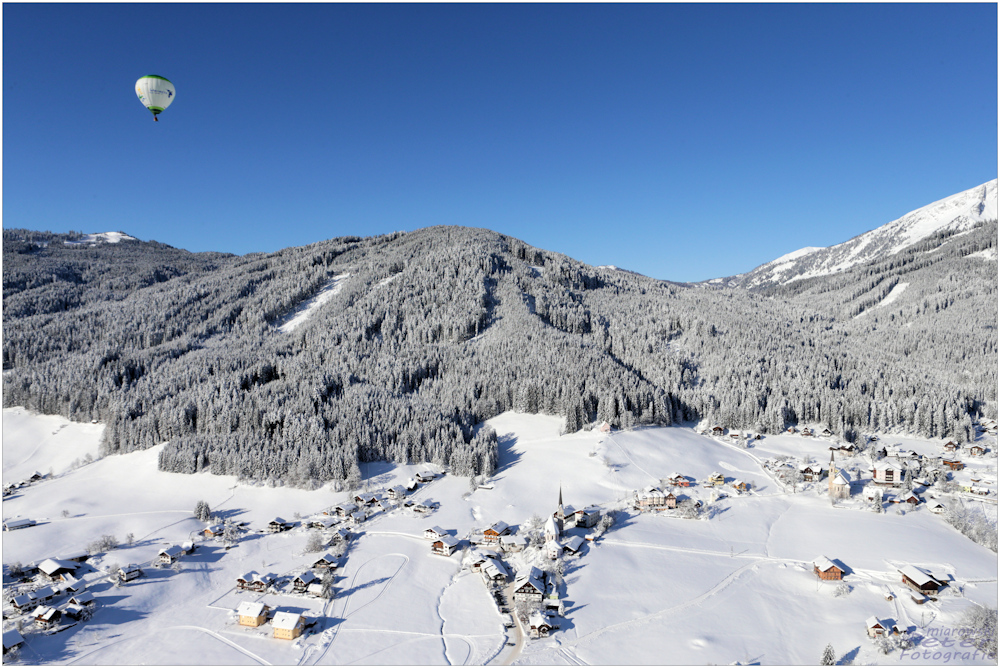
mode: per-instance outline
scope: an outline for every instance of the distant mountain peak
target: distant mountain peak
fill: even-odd
[[[997,179],[926,205],[880,227],[857,236],[843,243],[829,247],[807,247],[794,251],[729,280],[729,284],[753,288],[776,284],[787,284],[794,281],[838,273],[859,264],[893,255],[930,236],[943,231],[962,232],[984,221],[997,218]]]

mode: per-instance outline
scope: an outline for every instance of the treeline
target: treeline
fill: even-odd
[[[4,244],[4,403],[106,424],[103,453],[126,452],[169,441],[159,457],[163,470],[231,474],[246,479],[305,486],[357,477],[360,461],[436,461],[460,475],[490,474],[498,464],[497,436],[477,425],[506,410],[565,416],[568,432],[602,419],[618,427],[700,419],[774,434],[794,422],[820,422],[851,441],[868,431],[902,429],[930,437],[971,438],[973,415],[996,416],[996,263],[968,257],[966,244],[982,244],[988,227],[957,238],[932,262],[908,271],[909,286],[897,302],[851,318],[857,302],[899,280],[897,263],[878,273],[815,280],[782,298],[732,289],[681,286],[611,269],[597,269],[486,230],[441,227],[364,239],[346,237],[274,253],[240,257],[193,254],[142,241],[71,249],[56,234],[44,245]],[[345,273],[341,290],[292,333],[278,330],[298,306]],[[74,305],[55,310],[49,298],[58,289],[76,295]],[[176,275],[152,281],[166,254]],[[41,270],[62,278],[32,278],[33,261]],[[17,257],[8,281],[8,253]]]

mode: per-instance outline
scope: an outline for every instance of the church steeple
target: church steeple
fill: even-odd
[[[561,482],[559,487],[558,508],[555,517],[555,521],[558,533],[557,538],[561,536],[564,529],[565,514],[564,510],[561,486]]]

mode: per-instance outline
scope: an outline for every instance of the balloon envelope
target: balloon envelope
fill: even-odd
[[[141,103],[154,114],[154,117],[168,107],[172,102],[175,96],[175,89],[173,84],[166,78],[156,75],[147,75],[138,79],[135,86],[136,93]]]

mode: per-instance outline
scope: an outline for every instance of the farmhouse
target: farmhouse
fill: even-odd
[[[444,556],[451,556],[457,548],[459,542],[456,538],[449,535],[445,535],[432,543],[432,553]]]
[[[419,483],[427,483],[432,481],[436,478],[436,474],[429,471],[421,471],[416,473],[416,478]]]
[[[445,530],[435,525],[425,530],[424,535],[425,539],[434,541],[438,540],[448,534]]]
[[[917,567],[911,566],[906,566],[898,570],[902,576],[902,583],[921,594],[928,595],[936,594],[944,584]]]
[[[749,484],[743,481],[739,480],[733,480],[732,487],[738,491],[744,492],[749,490]]]
[[[478,572],[492,561],[499,558],[499,554],[495,550],[488,548],[482,548],[472,554],[472,560],[470,568],[474,572]]]
[[[8,520],[3,522],[3,527],[4,531],[11,531],[25,528],[36,525],[36,521],[31,519],[21,519],[17,520]]]
[[[340,521],[336,518],[328,516],[311,520],[308,526],[313,529],[328,530]]]
[[[822,432],[821,433],[822,436],[827,437],[833,436],[833,432],[828,428],[824,428]]]
[[[84,591],[74,595],[74,596],[69,599],[69,603],[78,606],[90,606],[95,604],[95,599],[92,593],[88,591]]]
[[[484,531],[483,541],[488,544],[499,544],[501,536],[510,535],[511,531],[511,527],[504,522],[498,521]]]
[[[239,624],[243,626],[254,627],[258,627],[265,623],[267,614],[269,607],[261,602],[244,601],[239,604],[237,611],[239,619]]]
[[[260,592],[266,591],[274,582],[274,578],[270,574],[266,575],[261,575],[255,572],[252,572],[237,578],[237,589]]]
[[[726,430],[722,426],[717,425],[712,428],[712,432],[713,436],[723,436]]]
[[[220,524],[216,524],[205,528],[201,533],[205,538],[215,538],[223,535],[224,529],[224,525]]]
[[[291,523],[287,522],[282,518],[276,517],[267,524],[267,531],[270,533],[279,533],[291,529],[292,527]]]
[[[134,564],[129,564],[124,567],[118,569],[118,577],[124,582],[128,582],[141,577],[143,573],[139,566]]]
[[[296,593],[304,593],[311,583],[318,581],[318,579],[312,571],[305,571],[294,578],[292,582],[293,592]]]
[[[406,489],[400,485],[396,485],[388,490],[387,494],[389,499],[396,501],[401,501],[405,498],[406,494]]]
[[[531,638],[541,638],[548,637],[552,630],[558,629],[558,625],[554,625],[549,617],[547,617],[537,610],[529,616],[529,634]]]
[[[158,563],[168,565],[174,563],[181,556],[186,553],[181,546],[174,545],[167,548],[161,549],[158,554],[157,561]]]
[[[337,567],[338,559],[328,553],[321,557],[313,564],[311,568],[316,569],[334,569]]]
[[[62,615],[60,611],[54,608],[46,606],[39,606],[30,614],[38,626],[43,629],[50,628],[59,623]]]
[[[719,486],[723,485],[725,481],[723,474],[717,472],[713,472],[708,479],[709,484],[715,486]]]
[[[814,433],[812,429],[808,427],[802,429],[800,433],[801,433],[802,436],[810,436],[808,437],[814,436]]]
[[[526,601],[530,603],[541,603],[545,590],[544,579],[544,575],[542,571],[536,567],[532,566],[529,574],[521,576],[515,581],[513,597],[515,602],[520,601]]]
[[[955,452],[959,448],[958,444],[953,441],[949,441],[943,445],[943,449],[948,452]]]
[[[676,486],[684,487],[688,487],[692,486],[692,481],[687,477],[678,473],[673,473],[668,480],[669,484]]]
[[[407,491],[412,493],[419,487],[419,483],[413,477],[407,480],[404,486]]]
[[[821,480],[824,476],[824,470],[820,465],[814,464],[800,465],[800,471],[805,482],[812,482]]]
[[[821,580],[841,580],[844,574],[843,570],[827,558],[822,555],[813,560],[814,572]]]
[[[866,630],[869,638],[877,638],[886,636],[886,629],[875,616],[871,616],[866,621]]]
[[[969,447],[968,450],[970,455],[975,456],[982,456],[985,452],[985,448],[982,446],[977,444]]]
[[[50,579],[63,579],[63,576],[74,573],[79,564],[72,562],[48,558],[39,563],[38,570]]]
[[[367,514],[364,510],[360,510],[353,513],[350,517],[350,521],[352,525],[358,525],[364,522],[367,518]]]
[[[276,612],[272,620],[272,626],[274,629],[274,638],[287,639],[293,640],[302,634],[305,623],[305,619],[301,614],[290,612]]]
[[[500,584],[505,583],[508,577],[508,573],[502,562],[491,560],[486,560],[488,561],[481,569],[481,573],[485,581]]]

